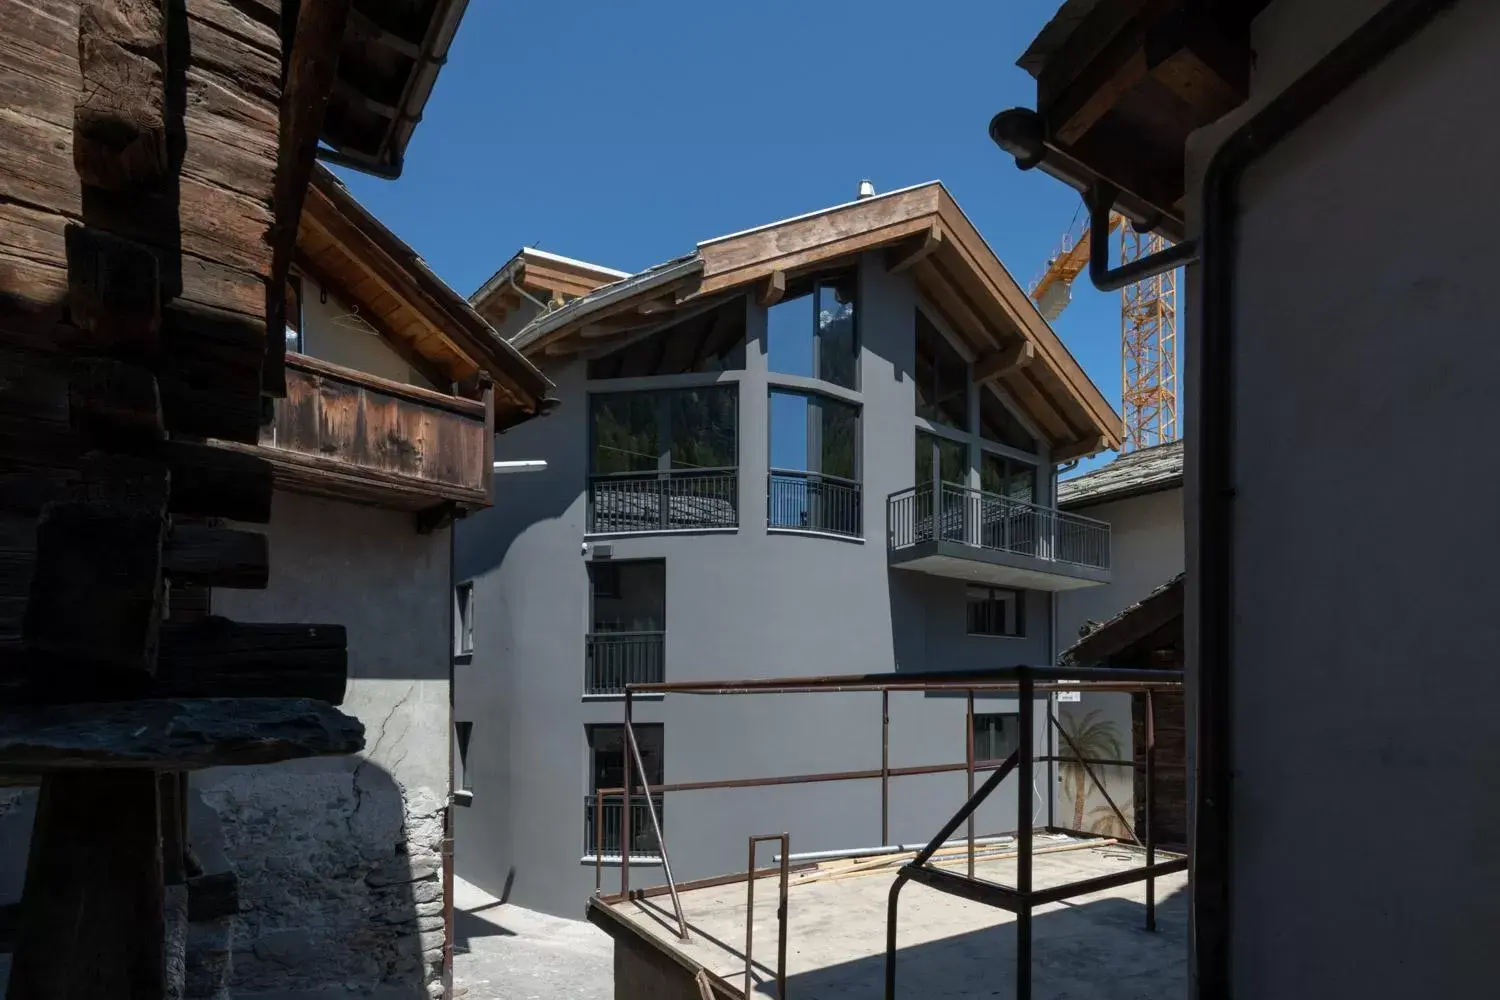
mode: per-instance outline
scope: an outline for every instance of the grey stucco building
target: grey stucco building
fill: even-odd
[[[1119,420],[939,183],[877,196],[701,244],[689,255],[632,276],[525,250],[474,296],[475,305],[555,382],[562,406],[500,438],[496,459],[545,459],[546,470],[511,482],[506,506],[458,524],[455,567],[462,650],[455,672],[455,708],[469,808],[455,811],[460,875],[525,906],[576,916],[595,885],[595,790],[622,782],[621,695],[625,681],[738,678],[1051,663],[1058,644],[1056,594],[1109,581],[1109,526],[1055,509],[1055,466],[1119,444]],[[633,715],[650,784],[874,768],[881,762],[881,697],[864,694],[637,698]],[[893,779],[884,834],[878,781],[668,793],[659,805],[675,875],[686,880],[742,868],[747,834],[789,830],[794,852],[926,839],[965,796],[963,772]],[[965,697],[894,693],[890,700],[890,767],[963,762],[967,743]],[[1013,700],[980,696],[976,701],[976,756],[1004,757],[1016,733]],[[997,796],[978,815],[982,833],[1015,829],[1014,798]],[[604,864],[619,864],[620,806],[603,805]],[[630,821],[632,866],[655,850],[643,810]],[[1035,822],[1047,821],[1046,769],[1038,768]],[[646,870],[632,884],[660,881]]]

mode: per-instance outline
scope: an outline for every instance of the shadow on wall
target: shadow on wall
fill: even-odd
[[[206,875],[234,872],[238,895],[229,915],[193,924],[190,939],[186,998],[290,999],[337,989],[366,999],[440,997],[444,932],[441,855],[444,804],[423,790],[409,797],[386,770],[359,757],[349,757],[249,768],[209,770],[194,776],[190,807],[190,843]]]
[[[1033,996],[1038,1000],[1087,997],[1091,1000],[1163,1000],[1187,996],[1187,892],[1180,889],[1158,900],[1156,932],[1144,930],[1144,904],[1115,897],[1079,903],[1065,902],[1033,916]],[[1016,965],[1014,923],[897,949],[897,995],[936,999],[1013,996]],[[882,996],[886,961],[883,948],[875,955],[788,977],[787,994],[794,997]],[[753,994],[775,997],[774,941],[769,944],[770,969],[757,958]],[[910,933],[913,917],[908,915],[897,931]],[[910,886],[903,892],[915,895],[922,887]]]

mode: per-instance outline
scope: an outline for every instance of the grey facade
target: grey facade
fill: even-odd
[[[1056,645],[1053,594],[1037,590],[1024,594],[1024,638],[967,635],[965,580],[895,567],[888,548],[887,497],[913,487],[917,430],[915,318],[920,296],[908,275],[890,273],[880,252],[858,257],[858,390],[769,371],[766,309],[751,294],[738,299],[748,335],[742,370],[589,382],[586,361],[541,362],[563,402],[554,413],[499,437],[496,458],[547,460],[546,472],[513,478],[504,509],[468,518],[457,527],[455,579],[473,582],[473,652],[455,670],[455,720],[472,723],[462,780],[473,792],[471,807],[455,811],[458,874],[521,905],[578,917],[596,881],[585,833],[589,767],[586,726],[621,722],[621,698],[584,695],[585,636],[591,627],[589,564],[661,558],[665,563],[664,678],[737,678],[1051,663]],[[589,535],[590,393],[730,383],[737,388],[737,528]],[[880,767],[881,729],[879,694],[636,698],[634,720],[663,725],[663,780],[677,782]],[[794,852],[879,844],[880,782],[857,781],[737,790],[669,793],[664,804],[665,837],[677,879],[693,879],[743,869],[746,835],[789,830]],[[858,480],[863,500],[861,537],[767,527],[770,394],[777,387],[811,390],[859,406]],[[890,766],[963,762],[965,698],[894,693],[890,702]],[[927,839],[965,797],[961,773],[892,779],[889,842]],[[978,814],[981,833],[1015,829],[1014,797],[996,795]],[[1036,499],[1051,504],[1054,467],[1043,453]],[[1035,815],[1021,821],[1046,823],[1045,769],[1038,768]],[[1014,712],[1013,699],[978,697],[975,713]],[[644,865],[632,885],[660,883],[660,869]],[[976,462],[981,448],[975,435],[960,446]],[[605,874],[606,893],[619,885],[613,864]]]

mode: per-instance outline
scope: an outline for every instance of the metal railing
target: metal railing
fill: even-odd
[[[738,527],[738,485],[737,468],[723,469],[701,469],[598,475],[590,476],[587,532],[602,533]]]
[[[659,682],[664,680],[664,632],[659,631],[592,633],[586,636],[586,656],[584,690],[586,694],[624,694],[625,684]]]
[[[590,794],[585,797],[585,855],[602,858],[620,858],[622,854],[622,837],[625,815],[624,797],[620,795],[600,795]],[[639,793],[632,797],[630,808],[630,857],[638,859],[660,857],[660,849],[649,814],[650,806]],[[663,802],[661,795],[654,795],[650,798],[659,821],[664,825]]]
[[[772,470],[768,476],[767,525],[771,528],[810,530],[862,538],[862,491],[860,482],[823,474],[784,470]]]
[[[1110,568],[1110,527],[1107,523],[1004,496],[944,483],[938,490],[931,483],[893,493],[888,500],[889,546],[898,549],[924,542],[945,541],[1097,569]]]

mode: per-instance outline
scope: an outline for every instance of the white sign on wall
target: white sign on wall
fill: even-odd
[[[1056,692],[1056,700],[1060,703],[1076,703],[1081,701],[1081,691],[1073,690],[1075,691],[1062,691]],[[1073,683],[1069,681],[1059,681],[1059,683]]]

